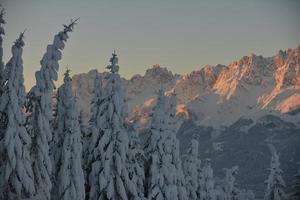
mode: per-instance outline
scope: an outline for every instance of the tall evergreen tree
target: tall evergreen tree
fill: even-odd
[[[0,98],[4,90],[5,74],[3,58],[3,35],[5,35],[5,32],[3,26],[5,24],[4,15],[4,8],[2,8],[0,12]],[[1,4],[0,6],[1,8]]]
[[[4,91],[4,84],[6,80],[4,63],[3,60],[3,49],[2,45],[3,39],[3,35],[5,35],[5,30],[4,32],[3,24],[5,24],[4,15],[4,8],[2,8],[0,14],[0,105],[2,100],[2,95]],[[0,110],[0,141],[3,140],[4,135],[4,131],[7,125],[7,118],[3,110]],[[2,155],[1,152],[5,152],[1,149],[3,146],[0,142],[0,162],[0,166],[3,166],[2,161],[3,163],[5,155]],[[1,4],[0,6],[1,8]]]
[[[58,124],[56,132],[55,130],[56,135],[60,135],[58,142],[61,146],[56,149],[58,152],[57,161],[54,169],[55,179],[56,180],[54,186],[52,196],[51,198],[56,200],[67,200],[71,199],[76,200],[82,200],[85,198],[84,183],[84,179],[82,165],[82,152],[81,135],[79,123],[78,118],[79,115],[76,106],[76,101],[72,93],[71,79],[69,75],[69,70],[67,70],[64,77],[64,84],[59,88],[58,93],[58,97],[57,120]]]
[[[282,171],[280,168],[279,156],[278,155],[274,147],[270,149],[272,150],[272,155],[269,171],[269,175],[267,180],[266,181],[267,187],[264,198],[266,200],[283,200],[287,199],[287,197],[284,191],[285,185],[285,183],[282,177]]]
[[[203,179],[204,183],[203,188],[203,197],[202,195],[203,200],[215,200],[216,198],[215,193],[215,189],[214,187],[215,183],[213,175],[213,170],[211,166],[211,162],[210,159],[206,159],[204,166],[202,170],[203,170]]]
[[[191,142],[191,146],[189,147],[187,151],[187,155],[185,156],[184,163],[183,167],[186,181],[187,198],[190,200],[196,200],[200,199],[198,196],[198,191],[200,187],[198,176],[199,171],[198,170],[198,165],[200,161],[198,158],[198,141],[194,139]]]
[[[100,153],[103,153],[101,152],[96,152],[95,149],[99,143],[100,140],[103,134],[103,129],[107,128],[107,114],[108,113],[104,112],[107,108],[108,106],[108,102],[106,98],[105,100],[104,93],[104,92],[102,84],[102,77],[97,74],[97,75],[94,81],[94,88],[93,95],[91,103],[92,107],[91,108],[91,118],[89,122],[90,124],[89,130],[90,134],[90,138],[87,147],[89,153],[88,157],[89,163],[93,161],[94,157],[100,157]]]
[[[84,122],[83,112],[82,109],[79,113],[79,123],[82,137],[87,137],[88,134],[88,130],[86,129],[88,129],[85,123]]]
[[[76,24],[76,20],[67,25],[64,25],[64,30],[55,35],[53,43],[47,46],[47,50],[40,62],[41,66],[41,69],[35,73],[36,85],[28,92],[29,103],[27,107],[27,111],[30,112],[28,129],[33,138],[32,158],[33,162],[33,167],[37,192],[37,198],[48,200],[50,199],[50,193],[52,185],[50,178],[52,171],[51,161],[49,155],[49,143],[52,139],[52,134],[50,126],[50,122],[52,118],[52,94],[55,87],[53,81],[57,81],[57,72],[59,68],[59,64],[58,62],[61,58],[63,49],[68,38],[68,33],[72,31],[75,24]]]
[[[102,78],[98,74],[94,80],[94,85],[93,96],[91,102],[92,107],[91,108],[91,117],[89,123],[89,129],[88,133],[90,134],[88,138],[84,138],[84,163],[86,182],[86,195],[88,200],[90,193],[93,195],[94,191],[89,192],[92,187],[96,192],[99,187],[100,189],[100,180],[93,177],[92,176],[93,180],[89,180],[89,176],[91,172],[91,168],[92,164],[100,166],[100,162],[103,151],[103,147],[99,146],[100,140],[103,134],[105,128],[107,128],[107,112],[106,112],[108,105],[108,101],[105,101],[103,88],[102,83]]]
[[[169,102],[169,98],[165,96],[162,90],[160,90],[158,96],[156,105],[154,111],[150,130],[151,132],[150,137],[149,137],[145,148],[145,152],[147,157],[147,182],[146,191],[149,199],[167,199],[165,200],[174,199],[186,199],[186,191],[184,186],[185,182],[183,173],[181,160],[179,154],[179,144],[176,136],[175,125],[176,103],[176,96],[172,96]]]
[[[176,121],[177,123],[176,117],[177,97],[173,92],[169,98],[168,126],[169,126],[168,131],[168,133],[166,143],[170,142],[169,146],[168,144],[167,146],[171,148],[170,149],[166,148],[172,156],[171,166],[172,165],[174,165],[176,169],[176,174],[175,172],[176,178],[176,185],[178,193],[178,198],[179,200],[183,200],[187,199],[186,187],[185,178],[182,167],[182,161],[180,156],[179,143],[179,139],[178,141],[177,136]]]
[[[30,151],[31,139],[25,127],[25,116],[23,112],[23,109],[25,105],[25,92],[23,72],[23,64],[22,57],[23,47],[25,44],[23,40],[24,36],[22,32],[12,47],[12,57],[6,65],[5,69],[6,71],[7,80],[4,86],[4,92],[1,98],[0,108],[5,114],[7,122],[5,125],[3,138],[1,138],[1,157],[2,163],[0,171],[0,199],[16,199],[31,198],[35,191],[34,182],[34,178],[30,160]]]
[[[150,135],[146,143],[145,149],[145,153],[147,161],[146,172],[146,193],[149,200],[153,200],[154,199],[159,200],[166,199],[170,199],[172,198],[171,194],[167,193],[167,188],[170,184],[165,179],[166,176],[172,172],[167,170],[163,161],[163,157],[165,157],[164,146],[165,146],[164,141],[164,134],[167,129],[167,117],[166,113],[167,109],[167,100],[162,89],[158,93],[157,102],[155,107],[154,107],[151,125],[150,130]],[[177,190],[173,196],[175,200],[177,196]],[[175,182],[175,178],[172,182],[174,184]],[[172,178],[174,174],[172,174],[171,177]]]
[[[145,161],[145,156],[143,151],[141,148],[140,140],[136,131],[133,127],[129,127],[131,128],[128,128],[129,140],[129,149],[127,157],[127,161],[128,175],[131,182],[131,186],[130,191],[135,195],[131,195],[137,200],[141,200],[145,199],[145,193],[144,189],[145,183],[145,173],[144,169]]]
[[[111,64],[106,67],[110,70],[106,78],[106,82],[104,86],[104,98],[99,102],[100,112],[100,117],[98,118],[103,125],[100,130],[101,132],[96,132],[97,135],[92,135],[91,146],[95,146],[91,153],[91,171],[89,176],[90,190],[89,198],[97,200],[102,199],[123,200],[132,199],[134,194],[132,192],[129,187],[131,183],[128,176],[128,172],[126,166],[126,159],[128,152],[128,134],[127,134],[124,122],[127,112],[126,108],[124,91],[123,90],[120,76],[118,73],[119,68],[117,55],[114,52],[110,61]],[[98,144],[94,142],[100,137]]]

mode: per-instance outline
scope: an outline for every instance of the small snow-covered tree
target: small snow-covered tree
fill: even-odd
[[[300,169],[299,169],[297,174],[294,176],[295,178],[293,185],[292,192],[289,198],[289,199],[294,200],[300,200]]]
[[[37,198],[48,200],[50,199],[50,193],[52,185],[50,178],[52,171],[52,166],[49,154],[49,143],[52,139],[52,134],[50,124],[52,117],[52,92],[55,87],[53,81],[57,81],[57,72],[59,68],[59,64],[58,62],[62,56],[61,50],[64,48],[66,40],[68,39],[68,33],[72,31],[76,21],[71,21],[70,25],[64,25],[64,30],[55,35],[53,43],[47,46],[46,52],[40,62],[41,66],[41,69],[35,73],[36,85],[32,88],[28,94],[29,102],[27,106],[27,111],[29,112],[28,129],[33,138],[32,153],[33,168],[35,179],[35,183],[37,191]]]
[[[25,127],[25,116],[23,112],[23,109],[25,105],[25,92],[23,72],[23,64],[22,57],[23,47],[25,44],[23,40],[23,33],[21,33],[18,39],[17,39],[12,47],[12,57],[6,65],[5,69],[6,71],[7,80],[4,86],[4,92],[1,98],[0,108],[5,114],[7,122],[4,128],[4,134],[0,141],[1,145],[1,158],[2,162],[0,172],[0,199],[16,199],[31,198],[35,192],[33,171],[31,166],[30,157],[30,151],[31,139]]]
[[[215,192],[214,185],[215,183],[213,175],[213,170],[211,166],[211,162],[210,159],[206,159],[204,166],[202,170],[203,170],[203,197],[202,195],[203,200],[215,200]]]
[[[238,194],[237,197],[238,200],[255,200],[255,195],[252,190],[241,189]]]
[[[128,175],[131,182],[132,187],[131,190],[133,194],[134,192],[134,198],[137,200],[141,200],[145,199],[145,193],[144,189],[145,183],[145,172],[144,170],[145,158],[143,150],[141,148],[140,140],[135,129],[132,127],[128,127],[129,143],[129,148],[127,157],[127,161]]]
[[[85,197],[84,183],[84,179],[82,165],[82,152],[81,135],[79,123],[78,118],[78,112],[76,106],[76,101],[72,93],[71,79],[69,75],[69,70],[67,70],[64,77],[64,84],[59,88],[58,93],[58,103],[57,114],[58,128],[55,132],[60,135],[58,143],[62,145],[56,149],[58,152],[57,161],[54,170],[55,179],[55,183],[53,188],[52,199],[63,200],[83,200]]]
[[[192,139],[191,144],[192,145],[188,148],[187,155],[185,155],[184,163],[183,167],[185,176],[186,184],[187,198],[191,200],[196,200],[200,199],[198,196],[198,189],[200,188],[200,184],[198,181],[198,164],[200,161],[198,158],[198,141],[194,139]]]
[[[204,190],[205,186],[204,188],[204,183],[205,183],[204,181],[203,170],[201,165],[201,161],[199,157],[198,157],[197,168],[197,184],[198,182],[197,187],[198,185],[197,192],[197,198],[201,200],[205,199],[204,198],[205,193]]]
[[[283,200],[287,199],[287,197],[284,191],[285,185],[285,183],[282,177],[282,171],[280,168],[279,156],[274,148],[273,148],[271,161],[269,171],[269,175],[267,180],[266,181],[267,187],[264,198],[266,200]]]
[[[223,189],[224,195],[224,200],[238,200],[238,196],[239,192],[238,188],[236,188],[235,177],[238,171],[238,167],[236,166],[233,167],[229,169],[225,169],[225,177]]]
[[[131,183],[129,179],[126,164],[126,159],[128,152],[128,134],[125,127],[124,120],[127,113],[125,101],[125,97],[120,76],[118,73],[119,68],[117,55],[114,52],[110,61],[111,64],[106,67],[110,70],[106,78],[106,82],[104,86],[104,95],[98,103],[99,111],[99,115],[96,119],[101,125],[100,130],[92,132],[91,141],[90,145],[95,147],[91,152],[91,171],[89,175],[90,190],[89,197],[92,200],[112,199],[113,200],[125,200],[134,198],[132,192],[129,187]]]

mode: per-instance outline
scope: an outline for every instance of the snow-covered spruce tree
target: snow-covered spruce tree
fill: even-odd
[[[83,200],[85,197],[84,183],[84,179],[82,165],[82,152],[81,135],[79,123],[78,118],[79,114],[76,107],[76,101],[72,93],[71,79],[69,74],[69,70],[67,70],[64,77],[64,83],[58,90],[57,124],[57,129],[55,132],[58,136],[57,138],[63,141],[56,141],[61,145],[56,149],[58,155],[56,158],[58,159],[54,168],[55,182],[51,198],[57,200]]]
[[[129,180],[130,178],[132,188],[131,191],[138,192],[134,195],[136,200],[141,200],[146,199],[145,196],[144,185],[145,187],[145,173],[144,169],[145,161],[145,156],[143,151],[141,148],[140,140],[136,131],[133,127],[128,127],[127,130],[129,138],[129,149],[127,157],[127,165]]]
[[[62,56],[61,50],[63,49],[68,38],[68,33],[72,31],[77,19],[68,25],[64,25],[64,30],[55,35],[53,43],[47,46],[47,50],[40,62],[41,66],[41,69],[35,73],[36,85],[32,88],[28,94],[29,101],[27,107],[27,112],[29,112],[28,127],[27,127],[30,133],[33,138],[33,142],[31,155],[33,164],[33,168],[35,179],[35,183],[37,191],[36,198],[46,200],[50,200],[50,193],[52,185],[50,178],[52,171],[51,161],[49,155],[49,143],[52,139],[52,134],[50,126],[50,122],[52,117],[52,92],[55,87],[53,81],[57,81],[57,72],[59,68],[59,64],[58,62]]]
[[[4,84],[6,77],[5,79],[5,74],[3,58],[3,35],[5,35],[5,33],[4,29],[2,25],[5,24],[4,15],[4,8],[2,8],[0,12],[0,98],[4,90]],[[1,8],[1,4],[0,6]]]
[[[173,172],[162,169],[165,168],[162,158],[165,154],[164,149],[164,136],[167,127],[167,123],[166,119],[167,117],[166,113],[167,107],[167,100],[162,89],[160,89],[158,93],[157,102],[154,108],[153,113],[150,130],[150,135],[146,143],[145,150],[146,160],[147,158],[146,165],[146,194],[149,200],[155,199],[160,200],[167,199],[167,187],[169,187],[166,182],[165,179],[166,176],[165,173],[172,173]],[[173,197],[177,197],[177,190],[176,192]],[[168,199],[172,198],[168,196]],[[173,179],[173,184],[175,181]]]
[[[186,155],[185,156],[183,167],[185,176],[186,184],[187,198],[190,200],[196,200],[200,199],[198,196],[198,190],[200,186],[199,182],[198,181],[198,165],[200,161],[198,158],[198,141],[192,138],[191,145],[188,150]]]
[[[82,109],[79,113],[79,123],[82,137],[87,137],[88,133],[88,129],[85,123],[84,122],[83,116],[83,112]]]
[[[211,166],[211,162],[210,159],[206,159],[204,166],[202,170],[203,170],[203,183],[204,181],[203,188],[203,197],[202,195],[203,200],[214,200],[216,199],[214,185],[215,183],[213,175],[213,170]]]
[[[64,130],[64,121],[61,120],[65,118],[64,117],[65,113],[63,112],[64,106],[62,101],[61,98],[62,98],[60,94],[61,90],[60,87],[56,92],[54,97],[53,98],[53,117],[51,121],[50,120],[50,125],[52,133],[52,139],[49,143],[49,154],[51,162],[52,169],[51,180],[52,185],[51,194],[51,199],[55,199],[57,194],[56,188],[57,182],[56,184],[57,178],[59,165],[62,164],[58,162],[60,162],[60,158],[62,149],[62,145],[64,136],[63,134]],[[60,112],[57,111],[60,110]]]
[[[203,170],[201,165],[201,161],[199,157],[199,156],[198,154],[198,159],[199,161],[197,163],[197,184],[198,182],[197,197],[198,199],[203,200],[204,198],[205,193],[204,190],[205,186],[204,188],[204,181]]]
[[[175,172],[176,178],[176,185],[178,192],[178,198],[179,200],[183,200],[187,199],[186,186],[185,178],[182,167],[182,161],[180,155],[179,144],[179,140],[177,139],[176,120],[176,114],[177,98],[176,94],[172,93],[169,99],[168,125],[169,125],[167,138],[166,143],[166,144],[170,143],[169,144],[168,146],[167,144],[165,148],[168,154],[169,152],[172,156],[171,166],[172,165],[174,165],[176,169],[176,174]]]
[[[84,124],[83,117],[83,112],[81,111],[80,110],[78,119],[79,123],[80,129],[82,139],[83,153],[83,159],[85,159],[87,154],[88,142],[88,129],[86,125]]]
[[[91,108],[91,117],[89,123],[89,128],[88,133],[90,134],[88,138],[84,138],[83,154],[84,160],[84,167],[86,183],[86,192],[87,200],[89,194],[95,192],[93,191],[90,192],[90,188],[93,188],[96,192],[99,187],[100,189],[100,183],[98,178],[93,177],[93,179],[89,180],[89,176],[91,172],[91,167],[93,163],[96,166],[100,167],[100,165],[104,147],[98,145],[103,134],[104,130],[108,128],[107,120],[108,120],[107,114],[108,102],[106,98],[105,100],[104,94],[104,90],[102,84],[102,77],[97,74],[94,80],[94,85],[93,96],[91,102],[92,107]],[[93,173],[96,173],[96,170],[95,168]],[[99,167],[97,170],[101,170]]]
[[[267,188],[265,192],[264,200],[283,200],[287,199],[287,196],[284,191],[285,185],[285,183],[282,177],[282,171],[280,168],[279,156],[276,151],[277,150],[273,149],[272,154],[272,155],[269,171],[269,175],[267,181],[266,179]]]
[[[18,39],[17,39],[12,47],[12,57],[6,65],[5,69],[6,71],[7,81],[4,87],[4,92],[1,98],[1,109],[7,118],[7,122],[4,131],[4,135],[0,142],[1,146],[2,163],[0,173],[0,199],[18,199],[31,198],[35,192],[33,171],[31,166],[30,157],[30,151],[31,139],[25,127],[25,114],[22,112],[25,105],[25,92],[23,72],[23,66],[22,55],[23,47],[25,44],[23,40],[24,33],[21,33]]]
[[[87,158],[89,154],[88,155],[89,139],[89,132],[88,127],[84,124],[83,117],[83,113],[81,110],[79,113],[79,123],[81,135],[82,141],[82,162],[84,173],[86,187],[88,185],[87,178],[87,166],[88,162]]]
[[[0,14],[0,105],[2,100],[2,95],[4,91],[4,84],[6,80],[4,63],[3,60],[3,49],[2,44],[3,40],[3,36],[5,33],[3,26],[4,23],[5,25],[4,14],[4,10],[2,7]],[[3,139],[4,135],[4,131],[6,126],[7,126],[6,121],[7,123],[7,118],[5,114],[1,109],[0,111],[0,141]],[[0,166],[3,166],[2,161],[3,163],[4,158],[3,158],[5,155],[0,154]],[[0,149],[2,147],[4,146],[0,144]],[[0,150],[0,153],[4,151],[2,150]],[[1,4],[0,6],[1,8]]]
[[[120,76],[118,73],[119,68],[117,55],[114,52],[110,61],[111,64],[106,67],[110,70],[106,78],[106,82],[104,86],[104,96],[98,105],[100,107],[99,112],[99,116],[97,119],[102,125],[100,132],[91,133],[99,135],[92,135],[91,145],[95,146],[91,154],[91,171],[89,175],[90,190],[89,199],[94,200],[100,200],[104,199],[119,200],[136,199],[136,192],[131,191],[130,182],[126,165],[126,159],[128,152],[128,135],[125,126],[124,121],[127,111],[125,101],[125,97]],[[94,140],[98,140],[98,142],[92,141]],[[101,137],[99,140],[96,138]]]
[[[150,135],[146,143],[145,152],[147,160],[146,173],[146,191],[148,199],[158,199],[156,200],[165,199],[167,200],[172,199],[186,199],[186,192],[184,187],[184,178],[179,155],[179,144],[176,138],[176,133],[174,130],[174,119],[176,112],[174,105],[176,108],[176,98],[172,97],[170,100],[164,94],[163,90],[159,90],[156,106],[155,106],[150,129]]]
[[[99,143],[99,141],[101,138],[103,134],[103,129],[107,128],[108,124],[107,123],[107,113],[103,111],[107,110],[108,104],[109,103],[106,98],[105,100],[104,94],[104,90],[102,84],[102,80],[101,76],[97,75],[94,81],[94,88],[93,95],[91,103],[92,107],[91,108],[91,117],[89,122],[90,128],[89,126],[90,137],[89,142],[87,146],[89,154],[89,159],[88,157],[89,163],[93,161],[94,157],[98,158],[102,152],[97,152],[95,149]]]
[[[238,172],[238,168],[239,167],[235,166],[229,169],[225,169],[225,177],[224,184],[223,188],[224,200],[238,200],[239,191],[237,187],[236,189],[235,176]]]

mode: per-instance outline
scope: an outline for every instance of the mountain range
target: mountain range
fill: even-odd
[[[200,69],[185,75],[174,74],[166,68],[155,65],[151,68],[147,69],[144,75],[135,75],[129,80],[123,79],[126,92],[130,120],[138,120],[141,127],[146,127],[149,123],[149,113],[155,103],[157,89],[163,88],[167,94],[176,93],[178,98],[178,114],[185,119],[191,118],[200,125],[209,126],[219,129],[225,126],[229,126],[241,118],[251,118],[255,119],[269,113],[294,120],[286,113],[294,112],[300,108],[300,46],[294,49],[289,49],[285,51],[280,50],[275,56],[266,58],[252,54],[230,64],[226,66],[220,64],[215,66],[207,65]],[[91,70],[90,72],[76,75],[73,76],[73,87],[78,97],[78,101],[80,108],[87,119],[89,115],[89,104],[93,89],[93,82],[98,70]]]

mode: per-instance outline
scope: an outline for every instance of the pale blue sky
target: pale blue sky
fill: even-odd
[[[154,64],[159,64],[167,67],[176,73],[185,73],[199,69],[206,64],[227,64],[251,53],[261,54],[265,56],[270,56],[274,54],[280,49],[294,48],[300,44],[300,0],[180,0],[75,0],[0,0],[6,9],[6,35],[4,39],[4,57],[6,62],[11,55],[10,49],[13,42],[21,31],[27,28],[24,52],[23,57],[25,78],[27,89],[34,83],[34,71],[40,68],[39,62],[45,51],[46,45],[52,42],[54,34],[63,28],[61,24],[69,22],[70,18],[80,17],[80,21],[67,42],[60,65],[60,81],[67,64],[74,74],[96,68],[100,71],[104,70],[112,51],[116,50],[119,56],[120,72],[124,77],[128,78],[137,73],[143,74],[145,70]]]

